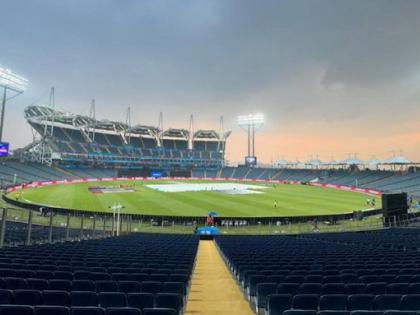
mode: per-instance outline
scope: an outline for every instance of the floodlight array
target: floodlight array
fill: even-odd
[[[264,124],[264,115],[262,114],[250,114],[248,115],[244,115],[238,116],[237,121],[240,126],[255,126]]]
[[[4,68],[0,66],[0,86],[4,88],[12,90],[16,92],[21,93],[25,90],[29,82],[27,79],[13,72],[9,69]]]

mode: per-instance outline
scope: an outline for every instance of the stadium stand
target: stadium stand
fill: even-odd
[[[420,173],[414,172],[380,171],[363,170],[355,172],[351,172],[348,170],[325,170],[303,169],[281,169],[237,167],[209,168],[195,167],[190,171],[191,177],[202,178],[215,178],[261,180],[276,180],[287,181],[310,182],[314,181],[318,183],[342,185],[347,186],[356,186],[361,188],[372,189],[385,192],[406,192],[412,195],[420,196]],[[16,183],[26,183],[36,181],[43,181],[69,179],[92,178],[103,178],[118,177],[118,168],[112,168],[77,166],[54,166],[54,167],[32,162],[22,163],[15,159],[3,160],[0,166],[0,183],[2,187],[6,187]]]
[[[5,236],[4,242],[10,246],[16,246],[23,245],[26,240],[28,231],[28,227],[27,223],[19,222],[8,221],[6,225]],[[31,239],[32,243],[41,243],[47,241],[49,237],[49,227],[45,225],[32,224],[31,229]],[[51,234],[53,240],[64,240],[66,237],[66,228],[53,226],[52,229],[52,236]],[[73,239],[79,237],[81,233],[80,229],[70,228],[68,238]],[[87,231],[84,233],[88,233]]]
[[[200,130],[192,134],[188,130],[170,128],[164,131],[156,127],[139,125],[131,126],[120,122],[104,120],[99,121],[86,116],[66,113],[47,107],[33,105],[25,108],[25,117],[30,125],[40,138],[28,145],[20,151],[21,158],[27,161],[34,161],[46,163],[50,165],[55,164],[75,166],[83,165],[99,167],[126,167],[147,165],[152,166],[166,165],[188,169],[193,166],[212,167],[221,167],[224,157],[225,142],[231,132],[219,133],[213,130]]]
[[[229,268],[243,290],[254,309],[258,312],[265,309],[268,315],[293,313],[303,310],[313,312],[341,312],[374,311],[380,314],[390,311],[420,311],[420,305],[420,273],[418,267],[420,260],[418,230],[400,228],[370,232],[322,234],[311,234],[299,237],[275,236],[220,236],[215,239]]]
[[[198,237],[190,235],[164,235],[138,234],[113,238],[22,247],[4,248],[0,250],[0,314],[169,314],[182,314],[198,244]]]

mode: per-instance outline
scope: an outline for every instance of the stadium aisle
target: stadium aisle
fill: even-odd
[[[249,315],[253,314],[248,304],[243,296],[218,252],[214,242],[212,241],[200,241],[197,256],[195,269],[193,273],[191,286],[185,313],[186,315],[209,314],[215,315],[228,314],[234,315],[236,314]]]

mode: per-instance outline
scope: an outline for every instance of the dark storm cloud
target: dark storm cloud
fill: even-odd
[[[57,86],[57,105],[70,110],[87,112],[90,98],[97,98],[99,116],[124,120],[124,108],[130,105],[134,107],[137,122],[153,123],[161,110],[167,113],[167,123],[183,124],[190,113],[195,113],[203,122],[216,125],[218,115],[224,114],[231,123],[236,115],[255,110],[261,111],[282,126],[303,123],[315,119],[338,122],[363,117],[388,120],[396,116],[388,112],[399,111],[401,120],[416,113],[420,96],[415,87],[420,85],[420,1],[388,1],[384,0],[342,1],[331,0],[283,1],[214,0],[208,1],[112,1],[108,0],[42,1],[5,0],[1,5],[2,15],[0,26],[1,63],[25,74],[32,82],[26,96],[16,100],[17,106],[8,114],[17,119],[22,115],[23,107],[38,98],[51,85]],[[277,129],[277,124],[273,123],[268,128]]]

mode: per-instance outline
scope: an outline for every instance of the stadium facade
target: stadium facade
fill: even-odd
[[[208,130],[200,130],[193,132],[192,128],[188,129],[179,129],[171,128],[164,130],[158,127],[142,125],[130,126],[122,122],[106,120],[99,120],[86,116],[59,111],[50,107],[40,106],[28,106],[25,110],[25,117],[33,130],[34,140],[20,152],[21,158],[26,161],[43,163],[49,165],[80,166],[128,168],[139,168],[146,167],[151,168],[188,170],[194,167],[210,169],[215,169],[223,166],[226,142],[231,132]]]

